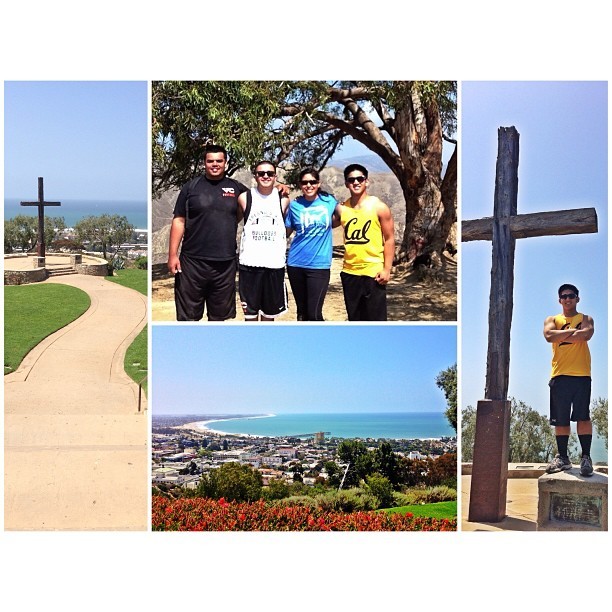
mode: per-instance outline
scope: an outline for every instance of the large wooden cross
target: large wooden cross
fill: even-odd
[[[485,399],[478,402],[468,521],[500,522],[506,514],[506,501],[509,447],[510,403],[507,398],[510,356],[510,332],[513,306],[514,258],[515,242],[517,238],[597,232],[597,216],[594,208],[567,210],[517,215],[519,135],[514,127],[498,129],[498,153],[496,171],[493,217],[461,222],[462,241],[492,240],[492,262],[488,325],[488,340]]]
[[[38,231],[37,254],[39,258],[45,258],[44,219],[44,206],[61,206],[61,202],[48,202],[44,201],[44,195],[43,178],[38,176],[38,201],[30,202],[21,201],[21,206],[38,206]]]

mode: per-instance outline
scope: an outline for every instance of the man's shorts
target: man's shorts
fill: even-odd
[[[550,391],[550,424],[556,426],[569,426],[571,421],[590,421],[591,378],[586,376],[570,376],[562,375],[552,378],[549,383]]]
[[[204,314],[205,305],[209,321],[222,321],[236,317],[236,294],[235,290],[236,260],[222,261],[205,260],[191,257],[181,254],[180,259],[182,272],[175,274],[175,302],[178,321],[200,321]]]
[[[267,318],[274,318],[286,312],[288,303],[287,293],[284,281],[285,273],[285,268],[276,269],[239,265],[239,293],[245,319],[256,319],[260,314]]]
[[[349,321],[387,321],[386,286],[378,283],[373,277],[351,274],[344,272],[340,273],[343,289],[345,305]]]

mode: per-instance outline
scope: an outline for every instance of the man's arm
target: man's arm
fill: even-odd
[[[283,218],[286,218],[287,212],[289,207],[290,199],[287,197],[282,197],[281,195],[281,209],[283,216]]]
[[[245,210],[246,212],[247,200],[247,191],[241,193],[238,197],[237,202],[238,203],[237,210],[237,218],[238,224],[243,218]]]
[[[384,269],[377,274],[375,279],[379,284],[386,285],[389,280],[395,252],[394,225],[392,214],[388,206],[380,201],[378,208],[378,216],[383,235],[384,247]]]
[[[169,246],[169,254],[167,266],[170,273],[173,274],[180,273],[181,271],[180,261],[178,255],[178,250],[184,235],[185,227],[185,217],[175,217],[172,222],[170,233]]]
[[[334,212],[332,216],[332,228],[335,228],[341,225],[341,208],[342,204],[338,203],[335,208]]]
[[[576,329],[570,340],[572,343],[579,342],[588,342],[592,337],[594,333],[594,323],[592,317],[587,315],[583,315],[583,319],[580,324],[580,328]]]

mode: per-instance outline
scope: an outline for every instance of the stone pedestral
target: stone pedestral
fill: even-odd
[[[32,259],[33,259],[33,268],[44,268],[45,266],[45,257],[34,256]]]
[[[538,479],[538,508],[537,531],[607,531],[608,501],[608,476],[595,471],[591,477],[582,477],[577,467],[570,470],[553,474],[545,474]]]
[[[71,254],[70,257],[70,262],[72,267],[74,267],[78,264],[82,264],[82,254]]]
[[[469,508],[469,521],[476,522],[500,522],[506,516],[510,415],[510,402],[506,400],[482,400],[477,403],[476,429]]]

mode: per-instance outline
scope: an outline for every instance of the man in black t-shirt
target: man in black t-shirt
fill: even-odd
[[[236,233],[241,210],[237,203],[238,196],[247,189],[241,183],[225,176],[227,157],[226,149],[217,145],[207,145],[205,152],[205,174],[190,181],[184,185],[177,199],[170,233],[168,266],[169,272],[175,275],[175,300],[177,321],[197,321],[203,318],[205,306],[209,321],[222,321],[236,317],[235,290],[236,262]],[[180,257],[178,251],[182,241]]]

